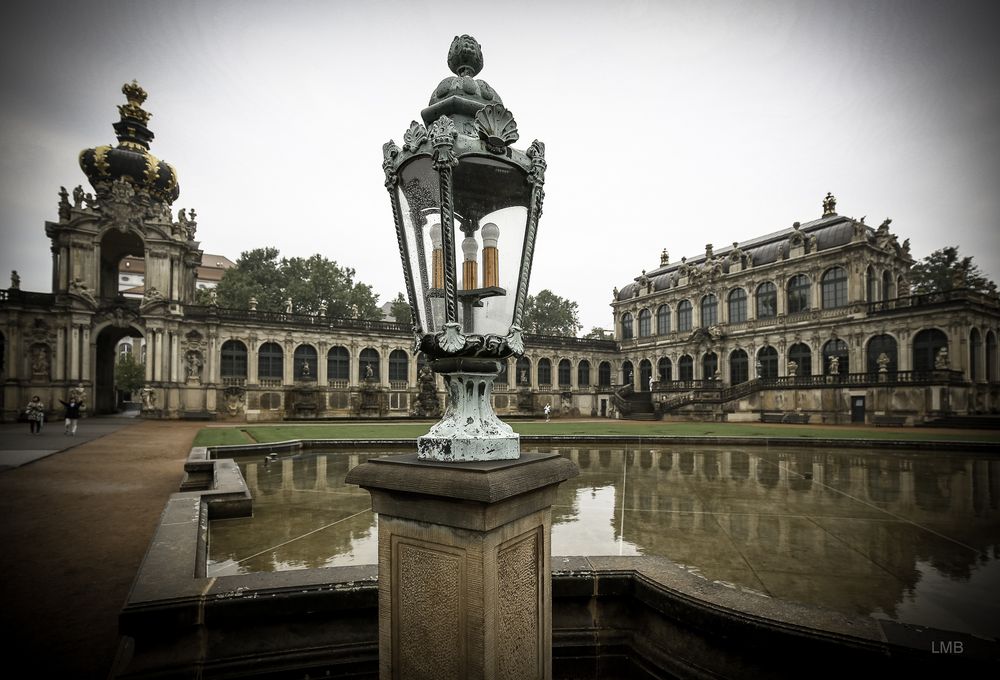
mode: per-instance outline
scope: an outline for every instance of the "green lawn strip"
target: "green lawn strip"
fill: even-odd
[[[212,427],[200,430],[197,434],[194,441],[193,446],[214,446],[253,443],[253,440],[242,427]]]
[[[551,422],[512,422],[512,427],[521,435],[588,436],[613,435],[630,436],[748,437],[892,440],[909,441],[947,441],[1000,442],[1000,433],[989,431],[958,431],[915,429],[906,430],[865,427],[811,425],[781,425],[742,423],[666,422],[590,421],[556,420]],[[265,443],[301,439],[412,439],[427,433],[432,423],[367,422],[363,423],[335,423],[239,426],[232,428],[207,428],[201,431],[195,441],[196,445],[238,444],[253,441]]]

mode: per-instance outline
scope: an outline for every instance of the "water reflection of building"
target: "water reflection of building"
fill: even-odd
[[[781,597],[857,613],[894,612],[906,593],[912,593],[920,578],[918,562],[930,561],[940,573],[962,582],[985,559],[1000,533],[1000,462],[982,458],[840,452],[820,452],[660,449],[635,451],[609,450],[606,457],[576,449],[561,451],[580,466],[581,476],[564,484],[559,503],[572,504],[579,490],[594,486],[614,487],[616,499],[607,521],[617,536],[638,547],[643,554],[655,554],[697,567],[707,577],[767,591]],[[565,511],[563,521],[570,521],[572,513]]]
[[[230,571],[277,571],[298,568],[312,568],[350,563],[358,544],[374,544],[376,528],[375,517],[370,511],[370,498],[365,491],[344,482],[348,471],[367,459],[368,455],[339,453],[286,457],[271,461],[243,461],[241,467],[249,490],[254,499],[254,517],[212,522],[209,559],[217,563],[241,561],[241,566]]]

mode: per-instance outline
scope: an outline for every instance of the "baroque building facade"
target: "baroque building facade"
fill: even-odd
[[[998,341],[1000,313],[997,297],[960,289],[922,295],[910,294],[909,271],[913,263],[907,239],[900,243],[887,219],[874,229],[861,220],[836,214],[836,198],[826,195],[819,219],[716,250],[710,243],[703,255],[672,262],[664,249],[658,267],[639,276],[614,293],[615,336],[622,355],[621,383],[627,387],[616,403],[625,411],[644,401],[633,393],[646,392],[657,415],[742,420],[778,417],[791,422],[914,422],[929,416],[996,412],[998,407]]]
[[[646,409],[654,416],[673,418],[761,419],[773,412],[796,412],[812,420],[841,422],[853,415],[869,420],[880,414],[903,414],[909,422],[935,414],[987,412],[997,410],[998,300],[966,291],[910,297],[906,278],[913,259],[884,222],[878,229],[836,214],[832,197],[827,197],[821,219],[678,262],[663,253],[659,267],[614,292],[615,340],[525,336],[526,356],[508,362],[494,386],[494,407],[501,416],[538,415],[548,404],[555,414],[609,417],[634,416]],[[226,419],[245,421],[317,418],[437,416],[444,404],[442,385],[413,353],[412,329],[399,323],[296,313],[293,301],[283,312],[222,308],[195,294],[210,277],[205,267],[226,268],[225,262],[200,250],[195,210],[173,210],[180,191],[176,170],[151,154],[145,91],[133,82],[122,87],[127,100],[114,127],[119,142],[82,151],[79,164],[94,191],[60,189],[56,220],[44,224],[52,249],[52,293],[22,291],[15,274],[0,298],[0,413],[6,421],[18,419],[31,396],[39,395],[50,412],[72,393],[83,399],[89,413],[114,412],[120,405],[113,370],[122,347],[141,350],[145,373],[141,407],[147,417]],[[141,276],[141,287],[124,285],[122,271]]]

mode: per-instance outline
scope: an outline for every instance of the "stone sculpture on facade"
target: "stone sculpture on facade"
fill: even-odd
[[[200,352],[196,350],[191,350],[186,353],[185,359],[186,363],[186,375],[187,379],[196,382],[200,381],[201,375],[201,371],[203,364],[203,360]]]
[[[942,347],[938,352],[935,359],[935,369],[940,370],[948,370],[950,367],[950,362],[947,347]]]
[[[12,270],[10,277],[10,290],[20,290],[20,277],[17,270]]]
[[[152,411],[156,409],[156,393],[154,389],[145,385],[140,391],[140,399],[142,403],[142,411]]]
[[[836,210],[836,198],[829,191],[822,202],[823,216],[824,217],[836,215],[835,208]]]
[[[877,358],[877,362],[878,368],[879,373],[887,373],[889,369],[890,359],[886,353],[882,351]]]
[[[68,191],[66,190],[65,186],[61,186],[59,193],[58,213],[60,221],[66,222],[65,221],[69,220],[71,207],[68,199],[69,197]]]
[[[791,377],[797,376],[798,372],[798,363],[794,360],[789,360],[787,363],[787,375]]]
[[[828,373],[831,375],[839,375],[839,357],[835,355],[829,357],[829,369]]]
[[[419,391],[417,395],[414,413],[416,417],[437,418],[441,417],[441,410],[435,375],[426,364],[421,368],[418,378]]]

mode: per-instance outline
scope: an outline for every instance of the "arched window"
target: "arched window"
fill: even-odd
[[[757,287],[756,294],[756,315],[758,319],[774,318],[777,314],[777,288],[773,282],[764,282]]]
[[[982,379],[981,372],[980,354],[982,349],[982,340],[980,332],[977,328],[973,328],[970,333],[969,348],[969,358],[970,380],[977,381]]]
[[[127,342],[121,342],[118,346],[118,354],[119,358],[123,358],[128,355],[132,354],[132,346],[130,342],[126,341]]]
[[[408,357],[406,352],[400,349],[396,349],[390,352],[388,369],[390,383],[408,383]]]
[[[337,380],[344,381],[349,381],[349,372],[350,356],[349,352],[345,347],[339,346],[334,346],[328,351],[327,364],[328,380],[331,381]]]
[[[622,385],[634,385],[634,371],[632,363],[627,360],[622,363],[621,369],[622,371]]]
[[[759,378],[768,379],[772,379],[777,378],[778,353],[774,347],[768,346],[760,349],[757,354],[757,373]]]
[[[598,375],[599,387],[610,387],[612,383],[612,372],[610,362],[604,361],[599,364]]]
[[[238,340],[229,340],[223,343],[220,352],[220,374],[222,378],[246,378],[248,369],[248,352],[245,344]]]
[[[887,270],[883,273],[882,282],[882,300],[889,300],[895,298],[895,292],[893,282],[893,277],[891,272]]]
[[[747,352],[741,349],[737,349],[730,353],[730,383],[734,385],[749,381],[749,364]]]
[[[707,328],[718,323],[718,303],[715,294],[707,294],[702,298],[700,307],[701,315],[701,328]]]
[[[258,351],[258,379],[270,379],[283,380],[283,352],[281,347],[276,343],[272,342],[268,342],[261,345]]]
[[[567,359],[561,359],[558,365],[558,383],[561,388],[565,387],[568,388],[571,384],[571,370],[572,372],[571,362]]]
[[[679,333],[692,330],[692,306],[691,302],[687,300],[683,300],[678,304],[677,315],[677,324]]]
[[[787,313],[792,314],[808,310],[810,306],[811,284],[807,276],[803,274],[797,274],[790,279],[787,288]]]
[[[876,286],[876,279],[873,266],[868,266],[866,270],[865,280],[866,284],[866,301],[870,303],[877,301]]]
[[[652,365],[650,361],[646,359],[640,361],[639,372],[640,373],[639,380],[639,391],[649,391],[649,385],[652,374]]]
[[[694,379],[693,370],[693,360],[691,356],[687,355],[683,355],[678,359],[679,380],[684,381],[689,381]]]
[[[747,295],[745,290],[741,288],[737,288],[730,292],[728,298],[728,319],[729,323],[737,323],[746,321],[747,317]]]
[[[871,337],[866,346],[867,364],[867,374],[880,374],[884,364],[887,373],[895,375],[898,369],[898,357],[897,342],[891,335],[882,334]]]
[[[913,371],[929,371],[934,370],[939,353],[944,350],[947,355],[948,340],[945,333],[937,329],[924,329],[916,334],[913,341]]]
[[[531,365],[530,360],[526,357],[523,356],[517,359],[516,365],[517,383],[518,385],[529,386],[531,383]]]
[[[316,368],[317,364],[317,353],[314,347],[310,345],[300,345],[295,350],[293,354],[293,372],[295,380],[315,380],[317,372]]]
[[[651,334],[651,314],[648,309],[644,309],[639,312],[639,337],[649,337]]]
[[[363,381],[367,380],[376,381],[380,381],[380,356],[376,349],[370,348],[363,349],[359,356],[359,380]]]
[[[657,335],[665,335],[670,333],[671,329],[671,312],[668,305],[665,304],[658,307],[657,312]]]
[[[716,353],[712,352],[708,352],[703,356],[702,363],[702,369],[703,379],[708,380],[714,380],[718,371],[718,357]]]
[[[804,343],[795,343],[788,349],[788,362],[795,362],[795,376],[812,376],[812,366],[811,351],[808,345]],[[787,374],[792,375],[791,366],[787,366]]]
[[[538,360],[537,369],[538,382],[539,386],[550,386],[552,382],[551,369],[551,361],[547,358],[542,358]]]
[[[578,372],[578,387],[590,387],[590,363],[586,360],[581,360],[578,364],[577,374]]]
[[[504,359],[499,360],[500,370],[494,381],[494,384],[508,386],[508,360]],[[420,369],[418,363],[418,373]]]
[[[832,267],[823,274],[821,281],[821,305],[823,309],[827,309],[841,307],[847,305],[847,272],[841,267]]]
[[[631,314],[627,312],[621,316],[622,338],[624,340],[628,340],[633,338],[633,318]]]
[[[997,351],[998,347],[996,334],[991,330],[986,334],[986,377],[988,381],[993,382],[998,381],[998,360]]]
[[[660,382],[667,382],[672,380],[672,368],[671,359],[664,357],[659,360],[657,370]]]
[[[849,373],[849,360],[848,347],[845,341],[838,338],[829,340],[824,344],[822,353],[824,362],[824,373],[830,375],[834,374],[845,375]]]

